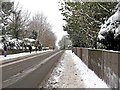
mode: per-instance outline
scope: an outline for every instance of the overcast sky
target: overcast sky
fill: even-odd
[[[30,11],[32,15],[38,12],[41,13],[42,13],[47,17],[49,22],[50,22],[53,27],[53,31],[56,35],[59,41],[63,35],[66,34],[63,30],[62,26],[64,22],[62,19],[62,15],[61,15],[59,10],[58,3],[59,0],[15,0],[15,2],[19,2],[22,7],[23,5],[23,9],[29,10]]]

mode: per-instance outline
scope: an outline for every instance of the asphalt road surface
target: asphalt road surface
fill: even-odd
[[[23,59],[13,62],[12,62],[5,64],[2,65],[2,87],[5,88],[36,88],[40,87],[41,83],[45,81],[43,80],[46,80],[46,76],[47,78],[50,74],[50,73],[54,68],[56,64],[60,59],[62,55],[65,52],[64,51],[59,51],[61,50],[57,51],[53,51],[45,53],[42,53],[38,55],[33,56]]]

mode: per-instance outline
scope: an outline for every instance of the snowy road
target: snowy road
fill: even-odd
[[[51,76],[44,87],[49,88],[108,88],[108,87],[105,82],[101,80],[98,76],[85,65],[74,53],[71,52],[73,51],[67,50],[62,57],[61,61],[59,63],[51,75]]]
[[[3,88],[31,88],[37,88],[40,83],[42,83],[51,70],[54,68],[56,61],[57,63],[59,59],[63,53],[63,51],[54,51],[50,52],[42,54],[36,55],[32,57],[28,57],[28,58],[13,62],[12,62],[5,64],[2,65],[2,76]]]

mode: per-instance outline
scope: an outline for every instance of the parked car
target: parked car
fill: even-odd
[[[49,47],[42,47],[42,50],[49,50]]]

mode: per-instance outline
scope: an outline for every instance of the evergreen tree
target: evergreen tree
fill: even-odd
[[[115,9],[116,2],[112,3],[114,2],[81,2],[83,3],[79,2],[61,2],[61,8],[58,10],[60,10],[62,15],[64,16],[64,17],[63,21],[64,20],[66,21],[66,25],[63,26],[63,29],[69,33],[67,34],[69,34],[74,46],[91,47],[96,47],[97,38],[98,32],[100,28],[100,26],[111,14],[112,16],[113,11],[112,11],[114,7]]]
[[[1,30],[0,30],[3,37],[2,43],[3,42],[7,41],[6,40],[6,36],[9,29],[8,28],[9,24],[11,20],[11,15],[13,8],[13,2],[7,2],[1,1],[0,4],[0,24]]]
[[[99,43],[101,43],[103,47],[104,45],[105,49],[112,50],[120,50],[120,28],[119,30],[120,26],[120,17],[119,19],[120,13],[120,1],[118,5],[117,3],[116,12],[114,14],[109,17],[107,21],[104,22],[101,26],[101,28],[98,34],[98,39]]]

